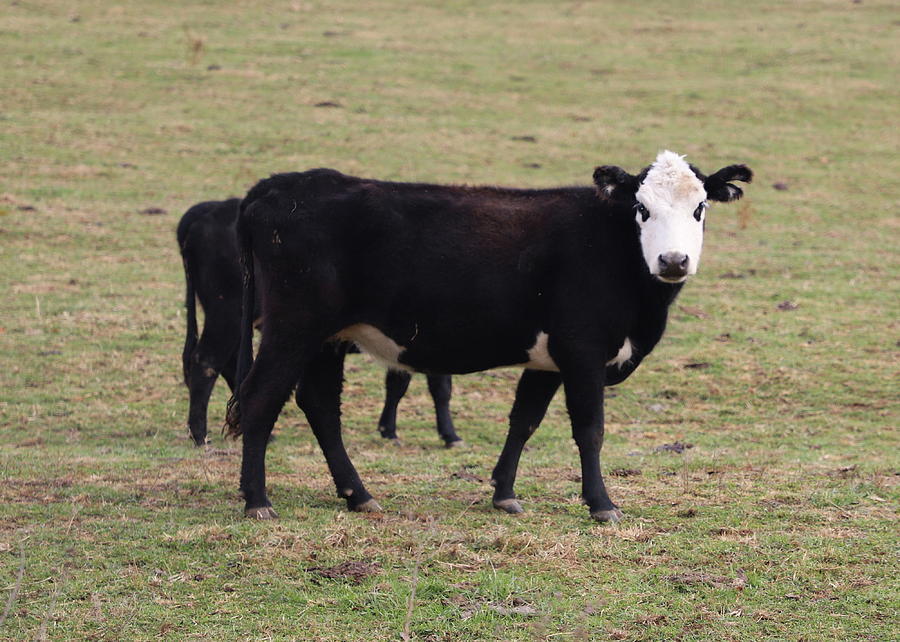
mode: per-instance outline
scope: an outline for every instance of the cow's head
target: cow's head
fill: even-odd
[[[696,273],[700,261],[706,212],[708,201],[728,202],[740,198],[744,192],[728,181],[736,180],[751,182],[753,172],[744,165],[732,165],[719,170],[708,177],[686,162],[683,157],[670,151],[659,152],[655,162],[635,177],[617,166],[603,166],[596,169],[593,176],[601,198],[628,203],[633,206],[644,258],[651,274],[662,281],[673,283],[684,282],[688,276]]]

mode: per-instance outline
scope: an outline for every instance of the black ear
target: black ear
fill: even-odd
[[[727,202],[739,199],[744,194],[742,189],[729,182],[734,180],[750,183],[754,174],[746,165],[731,165],[719,170],[705,179],[704,186],[708,200]]]
[[[617,166],[602,166],[595,169],[593,178],[601,198],[612,200],[633,200],[639,185],[636,177]]]

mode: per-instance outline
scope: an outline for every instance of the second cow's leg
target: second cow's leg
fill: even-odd
[[[448,375],[428,375],[427,379],[429,391],[434,403],[437,425],[437,431],[447,447],[451,447],[462,443],[461,439],[455,432],[449,405],[452,393],[452,377]]]
[[[388,369],[385,378],[385,403],[379,420],[378,427],[381,436],[387,439],[397,440],[396,427],[397,410],[399,402],[405,394],[410,384],[411,374],[407,371]]]
[[[232,393],[233,394],[235,392],[234,387],[235,383],[236,361],[237,354],[235,352],[222,369],[220,374],[224,378]]]
[[[561,382],[559,373],[533,370],[524,370],[518,384],[514,404],[510,414],[510,426],[505,445],[492,474],[492,482],[494,486],[493,505],[497,508],[510,513],[522,513],[522,508],[513,490],[519,459],[525,444],[541,422],[551,401]]]
[[[188,426],[192,438],[197,446],[207,443],[207,418],[209,401],[216,381],[220,373],[230,376],[232,371],[225,372],[233,361],[237,346],[236,343],[237,331],[218,321],[217,311],[212,311],[208,317],[201,337],[193,353],[188,357],[186,365],[186,381],[189,391],[189,407]]]
[[[207,433],[207,417],[209,400],[219,373],[214,368],[197,360],[192,362],[189,367],[186,381],[189,392],[189,401],[188,424],[190,435],[196,446],[202,446],[208,442]]]

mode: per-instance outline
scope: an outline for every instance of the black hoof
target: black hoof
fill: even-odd
[[[461,439],[455,439],[457,440],[450,441],[445,443],[445,447],[449,449],[456,448],[464,448],[468,445]]]
[[[379,424],[378,430],[381,437],[388,440],[397,440],[397,435],[395,430],[390,430],[380,425]]]
[[[190,438],[193,442],[195,446],[200,447],[206,445],[210,443],[209,437],[205,433],[202,435],[196,435],[191,432]]]

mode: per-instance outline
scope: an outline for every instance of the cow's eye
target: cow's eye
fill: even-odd
[[[693,214],[694,217],[698,222],[701,221],[703,213],[707,207],[707,203],[705,201],[698,205]]]
[[[635,207],[636,212],[641,215],[643,223],[645,222],[650,218],[650,213],[648,209],[642,203],[638,203]]]

